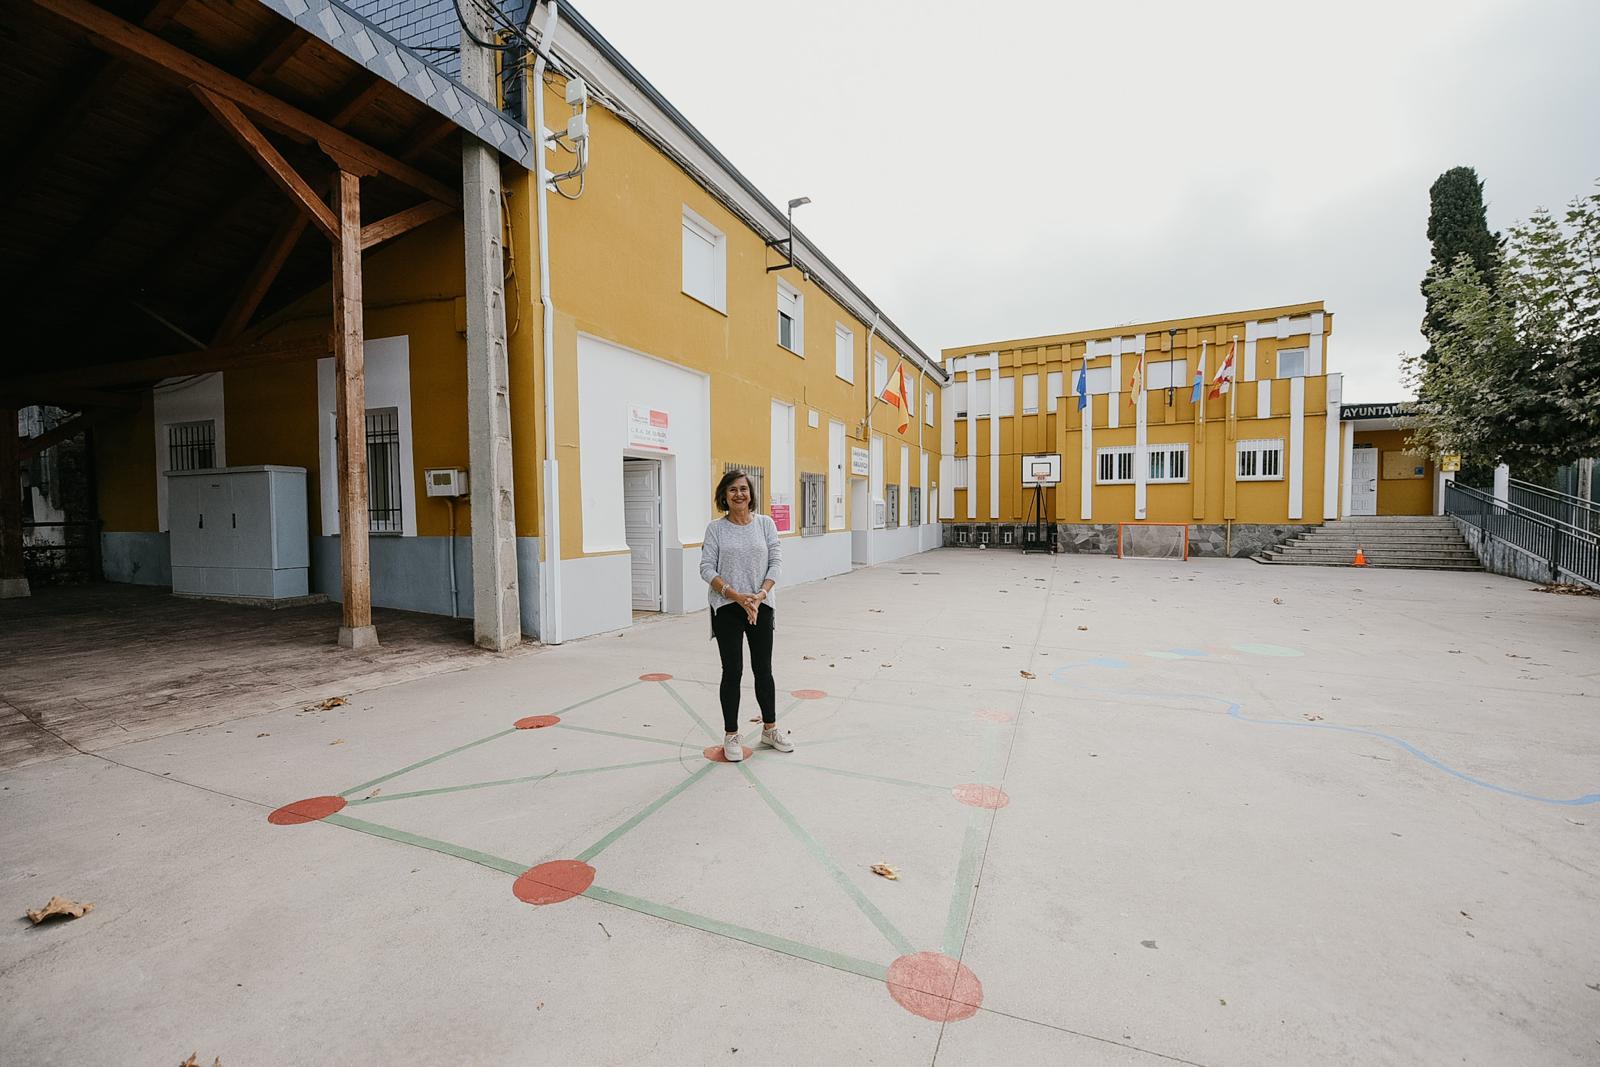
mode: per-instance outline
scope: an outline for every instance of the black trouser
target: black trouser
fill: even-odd
[[[739,732],[740,688],[743,670],[742,640],[748,641],[756,694],[765,727],[775,723],[775,684],[771,668],[774,622],[774,610],[764,603],[758,606],[757,622],[752,626],[743,607],[734,602],[719,609],[713,615],[712,630],[718,645],[722,666],[719,694],[726,733]]]

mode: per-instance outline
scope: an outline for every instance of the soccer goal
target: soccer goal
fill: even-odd
[[[1118,523],[1117,558],[1173,559],[1186,561],[1188,557],[1188,525],[1180,523]]]

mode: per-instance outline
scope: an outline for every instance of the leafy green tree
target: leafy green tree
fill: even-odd
[[[1422,285],[1426,305],[1422,332],[1431,337],[1447,328],[1447,323],[1429,290],[1429,283],[1448,275],[1461,255],[1467,255],[1490,289],[1496,288],[1496,270],[1501,251],[1501,239],[1488,229],[1482,183],[1473,167],[1459,166],[1443,172],[1430,187],[1430,212],[1427,229],[1432,251],[1430,266]],[[1423,358],[1432,360],[1429,352]]]
[[[1600,192],[1575,199],[1560,218],[1543,208],[1524,224],[1511,228],[1503,256],[1497,253],[1485,269],[1467,252],[1460,253],[1448,272],[1429,279],[1425,287],[1437,325],[1425,328],[1432,355],[1405,358],[1406,374],[1419,393],[1415,442],[1435,453],[1460,452],[1468,463],[1509,463],[1521,477],[1538,477],[1558,465],[1600,452]]]

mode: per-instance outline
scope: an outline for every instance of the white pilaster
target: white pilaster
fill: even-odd
[[[990,437],[990,519],[1000,518],[1000,420],[1000,377],[998,353],[992,353],[990,357],[990,417],[989,421]]]
[[[1305,379],[1301,377],[1290,378],[1290,428],[1288,450],[1288,518],[1292,520],[1304,518],[1304,425]]]
[[[1323,516],[1325,520],[1337,519],[1339,513],[1338,504],[1340,441],[1340,409],[1342,398],[1342,374],[1329,374],[1326,383],[1326,408],[1324,458],[1324,485]]]
[[[1147,492],[1148,470],[1147,445],[1147,390],[1140,389],[1135,399],[1136,439],[1134,463],[1135,483],[1135,518],[1143,520],[1147,518]]]
[[[1351,482],[1353,467],[1353,424],[1341,423],[1342,445],[1342,476],[1340,480],[1340,516],[1349,516],[1351,506]]]

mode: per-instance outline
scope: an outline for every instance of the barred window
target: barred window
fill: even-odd
[[[401,486],[400,442],[398,408],[370,409],[366,413],[366,440],[368,487],[369,532],[374,533],[399,533],[403,531]]]
[[[918,526],[922,524],[922,491],[920,487],[913,486],[909,488],[909,525]]]
[[[825,533],[825,523],[826,479],[822,474],[801,473],[802,514],[802,536],[817,536]]]
[[[895,484],[890,484],[885,487],[886,498],[885,503],[886,507],[885,522],[888,527],[899,527],[899,486]]]
[[[170,424],[167,428],[168,447],[169,451],[167,470],[172,471],[206,470],[215,466],[215,420],[205,420]]]
[[[1283,440],[1273,440],[1249,440],[1239,441],[1237,447],[1237,480],[1282,480]]]
[[[1148,480],[1152,482],[1187,482],[1187,467],[1188,445],[1153,445],[1148,452],[1149,463]]]
[[[1131,483],[1134,479],[1134,449],[1130,447],[1100,448],[1097,453],[1097,483],[1104,484]]]
[[[726,463],[724,472],[737,470],[745,474],[750,482],[751,490],[751,511],[758,513],[765,513],[762,506],[762,488],[764,477],[764,468],[754,465]]]

